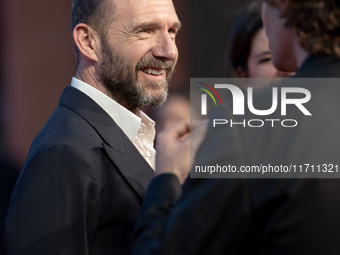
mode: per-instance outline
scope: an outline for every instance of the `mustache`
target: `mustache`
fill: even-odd
[[[150,57],[148,58],[144,57],[140,59],[136,65],[136,70],[140,70],[145,68],[152,67],[163,69],[167,70],[168,71],[172,70],[174,67],[174,61],[168,60],[163,60],[152,57]]]

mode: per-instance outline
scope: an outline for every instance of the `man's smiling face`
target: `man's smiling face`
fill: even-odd
[[[111,0],[115,2],[115,19],[109,27],[106,35],[101,37],[102,43],[102,59],[99,70],[100,78],[115,99],[128,108],[134,108],[144,106],[157,106],[163,103],[167,97],[168,83],[173,73],[178,57],[178,53],[175,41],[176,35],[180,27],[180,23],[171,0]]]

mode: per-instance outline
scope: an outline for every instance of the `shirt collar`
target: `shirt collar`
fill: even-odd
[[[136,137],[142,122],[145,126],[148,130],[155,125],[155,122],[151,119],[143,112],[139,110],[139,117],[121,105],[105,94],[86,83],[74,77],[72,79],[71,86],[78,89],[87,95],[99,105],[116,123],[122,130],[130,140],[133,143]]]
[[[139,115],[141,118],[141,122],[139,128],[139,132],[137,133],[144,133],[146,142],[152,145],[155,137],[155,122],[148,116],[142,111],[139,111]]]

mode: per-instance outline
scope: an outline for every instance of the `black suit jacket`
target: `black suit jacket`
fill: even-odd
[[[146,196],[136,228],[133,254],[271,254],[339,254],[340,220],[340,184],[339,173],[336,179],[313,178],[241,179],[190,179],[186,182],[180,197],[180,186],[176,177],[170,174],[157,177],[152,182]],[[278,164],[292,162],[299,164],[322,162],[340,164],[340,138],[340,84],[322,89],[322,84],[310,87],[313,104],[309,106],[313,115],[318,116],[319,123],[314,123],[309,119],[296,114],[300,126],[290,129],[249,129],[241,127],[236,127],[227,131],[223,128],[216,128],[207,135],[198,152],[195,165],[238,165],[242,164],[259,166],[264,163]],[[328,56],[310,56],[297,73],[296,78],[307,77],[340,77],[340,61]],[[256,96],[260,102],[272,89],[265,89]],[[225,145],[226,149],[221,150],[221,143]]]
[[[7,250],[7,254],[31,254],[83,254],[129,254],[130,250],[132,232],[149,182],[153,176],[154,172],[135,147],[105,111],[101,108],[91,99],[80,91],[70,86],[64,90],[59,105],[33,143],[21,174],[12,196],[9,210],[5,224],[5,235]]]

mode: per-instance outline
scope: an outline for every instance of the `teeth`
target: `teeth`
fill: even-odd
[[[149,74],[158,75],[162,75],[164,71],[165,70],[157,70],[149,68],[142,71]]]

